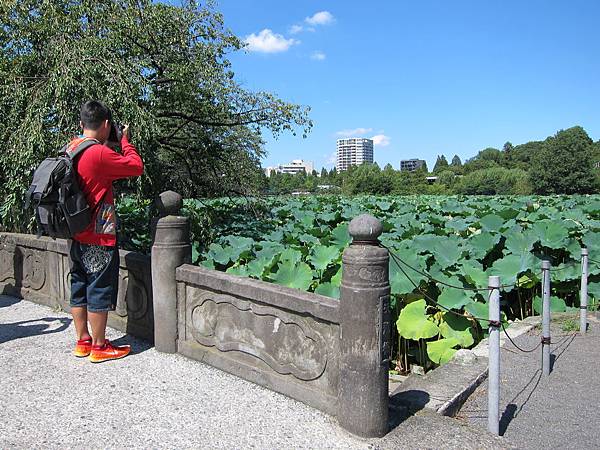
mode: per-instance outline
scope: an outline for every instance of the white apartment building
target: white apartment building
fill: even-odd
[[[305,161],[300,159],[298,160],[294,160],[289,163],[280,165],[276,167],[268,167],[264,169],[264,171],[267,177],[270,177],[272,173],[285,173],[293,175],[302,172],[304,172],[309,175],[313,173],[314,167],[314,161]]]
[[[338,172],[346,170],[353,165],[360,165],[364,163],[374,163],[373,150],[373,140],[365,138],[346,138],[337,140],[337,163],[336,168]]]

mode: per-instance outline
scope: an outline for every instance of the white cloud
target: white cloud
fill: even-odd
[[[380,135],[376,135],[371,138],[373,141],[374,146],[377,146],[386,147],[390,145],[390,137],[387,136],[383,134],[378,134]]]
[[[327,160],[327,164],[336,164],[337,162],[337,152],[333,152],[328,158]]]
[[[326,59],[326,54],[320,51],[316,51],[311,54],[311,59],[321,61]]]
[[[334,20],[334,16],[330,12],[326,11],[321,11],[316,13],[312,16],[305,19],[305,22],[311,25],[326,25],[332,23]]]
[[[292,34],[297,34],[303,31],[303,26],[295,24],[291,26],[289,31],[291,35]]]
[[[371,128],[357,128],[355,129],[347,129],[336,132],[336,135],[346,137],[350,137],[355,136],[364,135],[374,130]]]
[[[247,45],[247,49],[252,52],[271,53],[275,53],[287,51],[291,46],[299,43],[299,41],[292,39],[287,39],[280,34],[273,33],[273,31],[269,29],[264,29],[257,34],[253,33],[246,37],[244,41]]]

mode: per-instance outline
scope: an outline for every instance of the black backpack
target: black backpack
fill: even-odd
[[[32,184],[27,192],[25,208],[27,209],[31,203],[35,209],[35,214],[38,230],[38,237],[44,234],[54,238],[71,238],[78,233],[86,229],[91,222],[93,213],[79,185],[75,165],[75,158],[80,155],[89,147],[100,142],[91,138],[84,138],[71,149],[67,144],[61,150],[58,157],[46,158],[34,172]]]

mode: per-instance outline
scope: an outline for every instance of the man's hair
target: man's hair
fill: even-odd
[[[112,121],[112,114],[109,108],[105,106],[101,101],[91,100],[83,104],[80,111],[80,119],[83,125],[83,128],[91,130],[97,130],[102,124],[106,120]]]

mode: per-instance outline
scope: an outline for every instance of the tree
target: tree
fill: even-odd
[[[462,162],[460,158],[456,153],[453,158],[450,165],[454,167],[460,167],[462,166]]]
[[[480,169],[469,173],[461,178],[455,187],[456,193],[472,195],[502,195],[517,194],[524,195],[532,193],[528,181],[528,173],[519,169],[507,169],[503,167],[495,166],[485,169]]]
[[[514,148],[513,144],[511,142],[507,141],[503,146],[502,152],[503,151],[508,157]]]
[[[433,169],[433,173],[437,173],[439,172],[447,169],[449,165],[444,155],[439,155],[441,156],[438,156],[435,164]]]
[[[326,180],[328,176],[328,173],[325,167],[323,167],[321,171],[320,176],[323,179],[321,180]]]
[[[364,193],[368,194],[383,195],[388,194],[392,188],[383,176],[381,170],[377,164],[364,163],[359,166],[353,166],[344,172],[344,177],[343,181],[342,192],[347,195],[351,195]]]
[[[199,6],[195,0],[184,0],[181,7],[148,0],[22,0],[0,3],[0,153],[0,177],[3,181],[0,192],[5,201],[0,212],[4,224],[14,229],[23,228],[22,198],[30,179],[31,170],[44,158],[55,153],[78,129],[78,107],[87,99],[102,99],[111,107],[117,120],[132,125],[133,139],[145,162],[145,176],[130,187],[148,198],[165,189],[174,189],[187,197],[253,193],[262,181],[259,162],[264,153],[262,133],[270,132],[276,136],[285,131],[295,133],[299,127],[305,135],[312,127],[307,108],[285,102],[267,92],[249,92],[237,82],[227,55],[243,48],[244,43],[224,27],[223,18],[211,5]]]
[[[582,127],[576,126],[566,130],[562,130],[547,139],[539,152],[533,156],[529,173],[531,184],[535,193],[544,195],[551,194],[587,194],[596,192],[598,188],[596,177],[593,168],[592,154],[593,150],[593,142]]]

